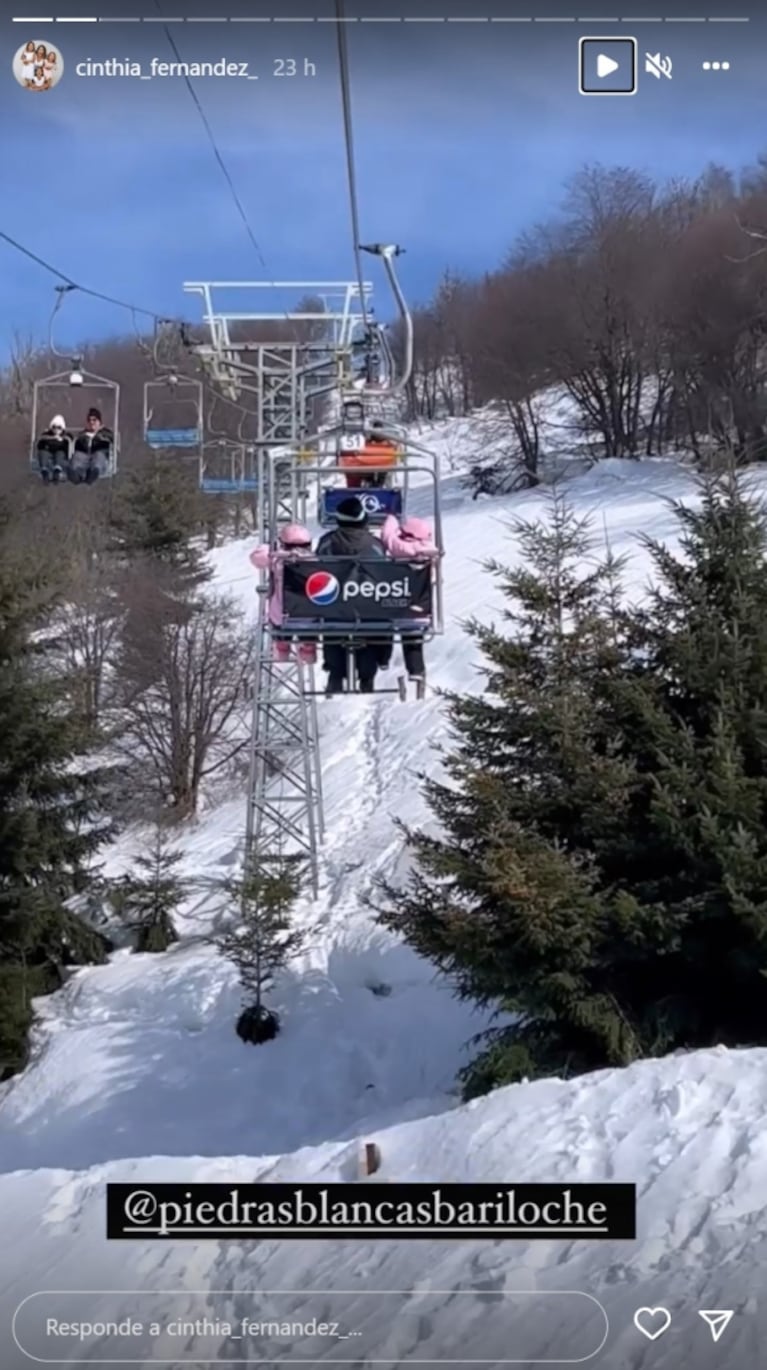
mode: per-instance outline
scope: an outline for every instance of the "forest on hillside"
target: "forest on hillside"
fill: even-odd
[[[509,460],[522,463],[528,482],[533,484],[543,452],[540,421],[534,396],[549,386],[562,387],[576,415],[572,438],[588,434],[593,456],[632,458],[664,452],[687,452],[700,459],[724,444],[747,460],[763,459],[767,402],[765,398],[767,269],[767,159],[740,174],[712,165],[696,182],[662,186],[632,169],[585,168],[572,180],[558,213],[516,242],[501,266],[474,280],[447,273],[433,299],[415,313],[416,357],[409,392],[410,416],[429,420],[444,414],[460,415],[495,401],[498,422],[508,433]]]

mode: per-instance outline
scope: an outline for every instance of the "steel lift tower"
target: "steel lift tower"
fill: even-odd
[[[405,325],[407,374],[394,384],[391,353],[382,328],[370,319],[372,286],[365,282],[185,282],[184,292],[202,296],[208,341],[190,344],[214,388],[229,401],[248,410],[255,432],[247,441],[252,463],[214,476],[202,460],[200,488],[221,493],[256,492],[259,540],[274,547],[280,523],[306,521],[309,482],[302,468],[335,450],[333,424],[323,427],[331,397],[340,402],[349,397],[363,399],[371,354],[382,359],[382,374],[375,388],[376,403],[405,386],[412,359],[412,324],[392,265],[399,248],[378,246],[367,249],[382,259]],[[308,867],[315,896],[319,885],[319,850],[325,833],[314,668],[298,662],[278,663],[273,660],[266,577],[262,577],[260,591],[252,713],[250,767],[243,863],[294,860]],[[308,302],[296,310],[254,308],[272,294]]]

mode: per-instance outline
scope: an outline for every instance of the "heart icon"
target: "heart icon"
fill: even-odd
[[[637,1310],[634,1315],[634,1323],[638,1330],[652,1342],[667,1331],[671,1323],[671,1316],[667,1309],[660,1307],[656,1308],[642,1307]]]

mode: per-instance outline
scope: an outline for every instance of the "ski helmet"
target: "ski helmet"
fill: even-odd
[[[410,517],[405,520],[402,525],[402,533],[404,537],[419,541],[430,541],[432,536],[430,526],[426,520],[416,517]]]
[[[309,531],[303,526],[296,524],[290,524],[281,530],[279,537],[280,542],[283,547],[310,547],[312,540]]]

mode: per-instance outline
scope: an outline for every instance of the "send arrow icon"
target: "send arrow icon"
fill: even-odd
[[[714,1343],[717,1343],[726,1329],[734,1315],[734,1310],[699,1310],[699,1315],[709,1326]]]

